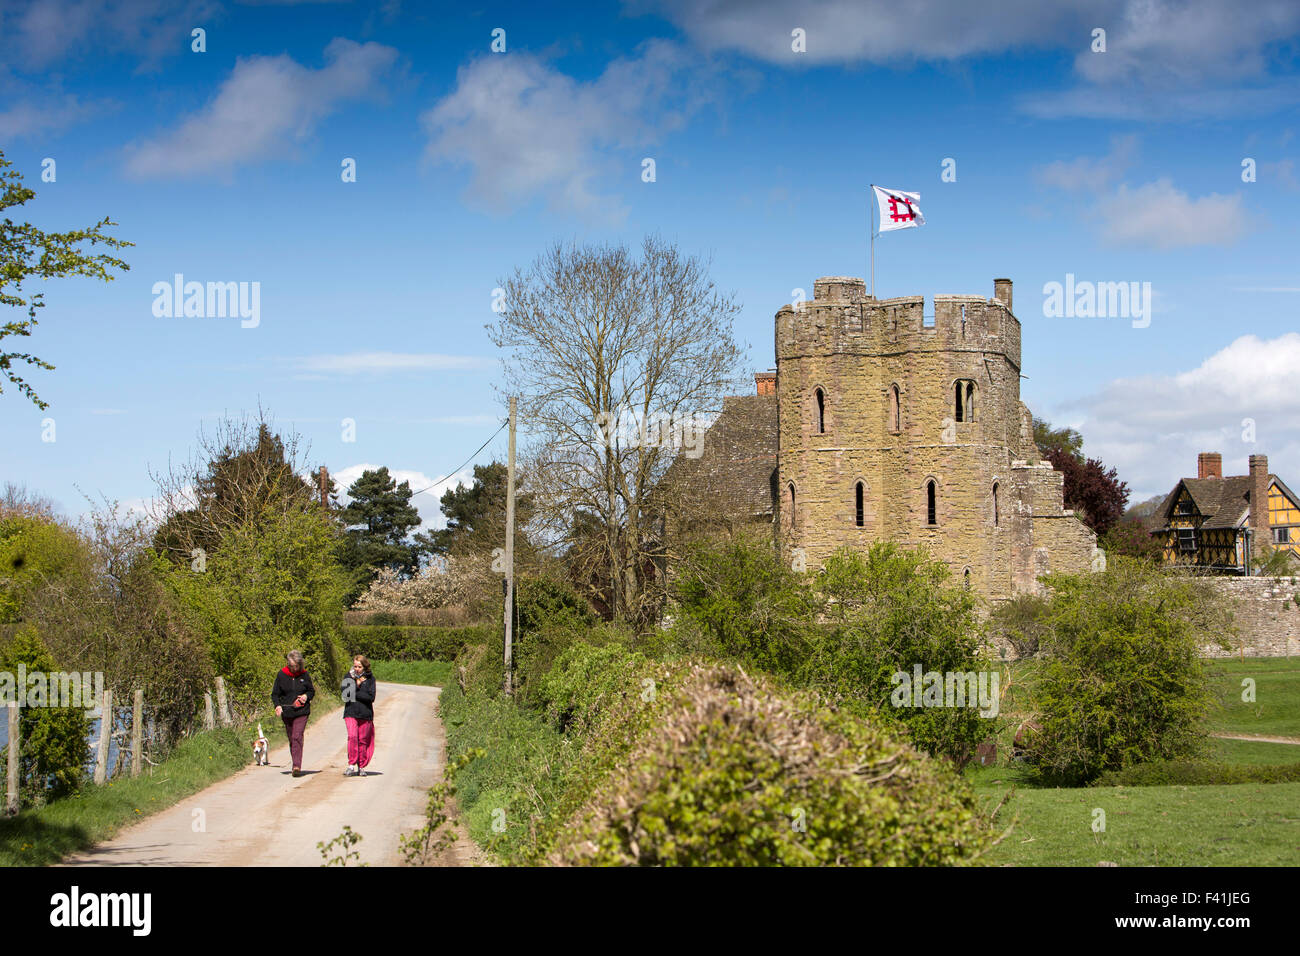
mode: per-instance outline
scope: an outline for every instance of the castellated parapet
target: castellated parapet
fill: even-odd
[[[925,548],[948,565],[957,579],[993,601],[1038,588],[1037,577],[1049,571],[1077,572],[1104,565],[1093,533],[1062,505],[1062,475],[1043,462],[1032,440],[1031,414],[1020,400],[1021,326],[1011,310],[1012,281],[996,279],[994,298],[969,295],[935,296],[931,317],[921,296],[875,300],[856,277],[826,277],[815,280],[813,300],[785,306],[776,313],[778,541],[786,556],[816,568],[840,545],[863,549],[879,538]]]

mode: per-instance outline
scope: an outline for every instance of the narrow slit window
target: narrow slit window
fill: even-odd
[[[892,429],[895,433],[901,431],[901,408],[900,391],[898,386],[894,385],[891,390],[891,411]]]
[[[825,433],[825,395],[822,389],[818,388],[815,393],[816,403],[817,427],[818,433]]]
[[[992,487],[992,498],[994,523],[995,527],[999,525],[1000,520],[999,503],[999,484],[995,482]]]
[[[962,381],[955,382],[954,409],[954,417],[956,422],[960,423],[964,421],[963,412],[963,392]]]
[[[855,486],[855,523],[857,527],[864,527],[864,486],[862,482],[857,482]]]
[[[965,589],[969,590],[971,585],[971,569],[968,567],[964,569],[963,576],[963,583]]]
[[[795,488],[792,483],[788,486],[790,513],[790,525],[792,531],[797,527],[796,514],[796,505]]]
[[[975,383],[971,381],[966,382],[965,399],[965,421],[970,422],[975,422]]]
[[[927,483],[927,524],[933,526],[937,524],[936,491],[936,483],[932,480]]]

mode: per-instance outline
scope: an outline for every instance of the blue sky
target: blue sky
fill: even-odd
[[[868,182],[920,192],[927,225],[877,241],[877,295],[991,294],[994,276],[1011,277],[1024,340],[1022,397],[1036,414],[1083,431],[1086,451],[1117,467],[1140,501],[1194,472],[1197,451],[1222,451],[1226,473],[1244,473],[1247,454],[1267,453],[1273,471],[1300,488],[1300,273],[1299,3],[1128,0],[1003,3],[995,13],[958,0],[916,6],[874,1],[491,5],[59,1],[7,4],[0,13],[0,146],[38,196],[12,215],[48,229],[74,229],[111,215],[132,270],[108,285],[80,279],[50,282],[36,333],[20,343],[58,368],[26,375],[51,407],[43,413],[8,386],[0,397],[0,477],[51,496],[73,517],[87,510],[81,492],[138,505],[154,492],[148,473],[189,454],[200,426],[262,407],[311,444],[310,458],[345,480],[382,463],[420,489],[460,465],[503,418],[498,356],[484,329],[499,279],[558,239],[636,244],[650,232],[712,259],[712,278],[744,304],[737,328],[753,370],[772,366],[773,313],[821,275],[868,274]],[[1045,316],[1044,285],[1067,278],[1152,284],[1152,321]],[[185,280],[260,283],[260,320],[154,316],[154,283]],[[438,487],[416,499],[427,521],[436,521]],[[343,159],[356,160],[356,182],[341,181]],[[193,29],[206,30],[206,52],[191,50]],[[503,434],[477,460],[505,455]],[[505,30],[505,52],[491,52],[494,29]],[[642,181],[643,159],[655,159],[655,182]],[[956,181],[941,180],[944,159],[955,159]],[[42,182],[43,160],[55,160],[56,181]],[[355,420],[355,441],[344,441],[343,419]]]

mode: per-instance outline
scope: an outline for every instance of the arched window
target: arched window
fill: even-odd
[[[964,569],[963,576],[963,584],[966,589],[969,590],[971,585],[971,569],[968,567]]]
[[[855,523],[857,527],[864,527],[864,484],[860,481],[855,484]]]
[[[999,485],[995,481],[992,486],[992,495],[993,509],[994,525],[998,526],[1000,521],[999,504]]]
[[[931,526],[937,525],[937,495],[936,482],[933,480],[929,480],[926,485],[927,501],[927,524]]]
[[[825,393],[820,387],[815,390],[817,431],[820,433],[825,433]]]
[[[901,431],[901,410],[900,391],[898,385],[893,385],[891,389],[891,403],[890,412],[891,427],[892,431],[897,432]]]
[[[964,409],[963,396],[963,384],[959,379],[955,384],[954,419],[959,423],[964,421],[963,413]]]
[[[975,422],[975,385],[974,381],[966,381],[966,400],[965,405],[966,421],[971,422]]]
[[[957,380],[954,385],[954,417],[956,422],[972,422],[976,419],[974,413],[975,389],[975,383],[971,380]]]

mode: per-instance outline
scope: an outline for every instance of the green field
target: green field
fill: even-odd
[[[385,682],[441,686],[454,679],[454,664],[444,661],[385,661],[377,660],[371,662],[372,673],[377,682]]]
[[[1300,783],[1217,786],[1104,787],[1067,789],[1036,787],[1028,768],[1005,764],[993,767],[971,767],[965,772],[986,810],[1007,798],[997,816],[1000,830],[1012,825],[1011,833],[985,857],[993,865],[1057,866],[1094,865],[1104,861],[1133,866],[1300,865]],[[1209,661],[1221,707],[1210,719],[1211,732],[1300,737],[1300,658]],[[1300,745],[1210,738],[1208,759],[1234,764],[1255,765],[1300,762]],[[1255,702],[1241,702],[1242,678],[1255,679]],[[1105,831],[1093,831],[1098,809],[1105,812]],[[1015,664],[1020,679],[1031,676]]]

